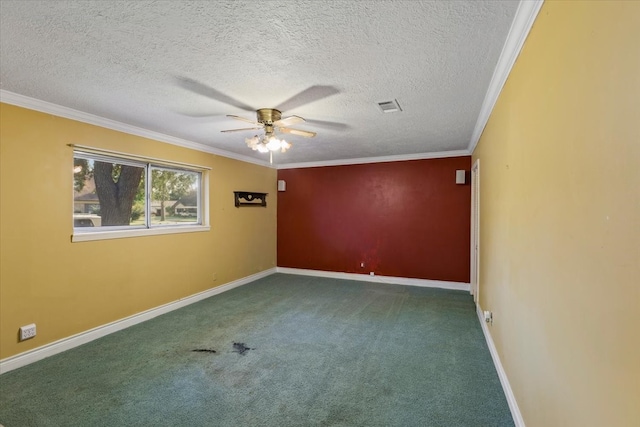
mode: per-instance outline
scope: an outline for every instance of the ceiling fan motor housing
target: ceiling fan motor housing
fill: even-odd
[[[267,108],[257,109],[257,121],[266,125],[271,125],[275,122],[281,119],[281,115],[282,115],[280,111],[276,109]]]
[[[274,128],[273,123],[281,119],[281,112],[276,109],[267,108],[257,109],[257,121],[264,125],[266,135],[274,135]]]
[[[253,121],[239,116],[232,115],[228,115],[228,117],[245,122],[251,123],[253,125],[258,127],[224,130],[221,132],[231,132],[252,130],[256,129],[260,129],[259,125],[261,125],[265,132],[265,135],[270,137],[275,136],[275,131],[309,138],[316,136],[315,132],[289,128],[288,126],[305,122],[303,118],[295,115],[282,119],[282,115],[281,111],[273,108],[264,108],[256,110],[257,121]]]

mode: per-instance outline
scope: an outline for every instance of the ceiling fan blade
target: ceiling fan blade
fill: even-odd
[[[250,130],[263,129],[263,127],[252,127],[250,128],[244,128],[236,129],[222,130],[221,132],[225,133],[234,132],[246,131]]]
[[[279,132],[292,134],[295,135],[306,137],[312,137],[316,136],[316,133],[314,132],[307,131],[295,129],[287,128],[283,128],[281,127],[277,129]]]
[[[201,121],[209,123],[214,122],[218,122],[222,120],[227,122],[225,115],[219,114],[192,113],[180,112],[176,113],[180,115],[186,117],[195,121]]]
[[[279,127],[283,127],[290,126],[296,124],[306,122],[304,121],[306,120],[301,117],[297,116],[292,116],[285,118],[274,122],[273,125]]]
[[[242,121],[256,125],[261,125],[260,123],[253,120],[247,119],[243,117],[234,115],[227,115],[227,117]]]
[[[345,123],[319,120],[308,119],[306,122],[313,125],[322,127],[330,129],[341,130],[346,130],[351,128],[352,127]]]
[[[204,84],[192,79],[184,77],[178,77],[177,80],[180,87],[195,93],[218,101],[246,111],[254,112],[256,109],[242,102]]]
[[[288,111],[296,108],[339,93],[338,89],[332,86],[328,86],[314,85],[293,96],[275,108],[281,111]]]

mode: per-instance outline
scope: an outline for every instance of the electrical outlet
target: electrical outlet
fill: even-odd
[[[365,263],[363,262],[361,262],[360,265],[361,268],[364,268],[365,267]]]
[[[36,325],[34,324],[30,324],[25,326],[20,327],[20,341],[23,341],[32,338],[36,336]]]
[[[213,281],[216,281],[217,279],[217,275],[216,273],[212,273],[212,277]]]
[[[491,326],[493,322],[493,314],[491,311],[485,310],[484,313],[484,318],[485,322],[490,324]]]

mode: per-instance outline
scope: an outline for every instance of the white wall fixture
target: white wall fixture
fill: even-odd
[[[286,191],[286,181],[282,180],[278,180],[277,185],[277,189],[282,192]]]
[[[22,341],[33,338],[36,336],[36,325],[33,323],[28,325],[20,327],[20,341]]]
[[[485,310],[483,313],[485,322],[491,324],[493,323],[493,316],[491,311]]]
[[[466,182],[466,171],[464,170],[456,170],[456,184],[465,184]]]

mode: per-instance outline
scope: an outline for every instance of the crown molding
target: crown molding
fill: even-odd
[[[472,154],[483,132],[497,100],[544,1],[545,0],[521,0],[517,10],[487,91],[467,150],[461,150],[376,157],[372,157],[311,162],[291,163],[276,165],[250,157],[215,148],[207,145],[171,136],[98,116],[0,89],[0,102],[46,113],[133,135],[139,136],[174,145],[271,168],[285,169],[388,162],[463,156]]]
[[[455,157],[468,156],[472,154],[467,150],[455,150],[453,151],[446,151],[426,153],[421,153],[402,155],[345,159],[332,160],[315,162],[290,163],[277,165],[277,169],[291,169],[317,167],[349,165],[359,164],[376,163],[404,161]]]
[[[473,153],[488,121],[496,102],[521,50],[542,5],[545,0],[522,0],[519,5],[500,56],[497,63],[477,120],[469,145],[468,152]]]
[[[4,90],[0,90],[0,102],[17,106],[89,124],[101,127],[174,145],[220,156],[258,165],[275,168],[275,165],[271,165],[267,162],[219,149],[209,146],[138,127],[102,117],[37,99]]]
[[[289,163],[278,165],[223,150],[218,149],[202,144],[164,134],[98,116],[4,90],[0,90],[0,102],[17,106],[101,127],[151,139],[194,150],[208,153],[270,168],[285,169],[329,166],[376,163],[451,157],[467,156],[472,153],[467,150],[460,150],[375,157],[344,159],[314,162]]]

